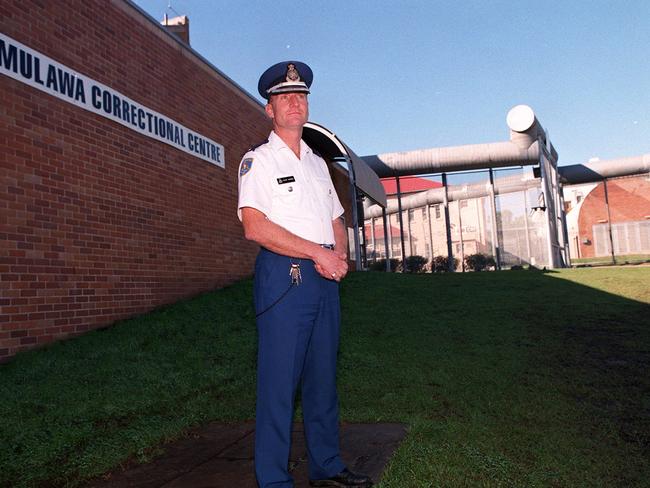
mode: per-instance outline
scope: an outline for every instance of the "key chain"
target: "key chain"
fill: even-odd
[[[294,285],[298,285],[300,284],[302,280],[300,266],[300,262],[296,263],[291,262],[291,266],[289,272],[289,274],[291,278],[291,284]]]
[[[301,273],[300,268],[300,259],[297,264],[292,262],[289,271],[289,275],[291,279],[291,283],[284,293],[278,298],[270,305],[266,308],[260,312],[256,314],[256,318],[262,315],[267,312],[281,301],[290,291],[294,286],[298,286],[302,281]]]

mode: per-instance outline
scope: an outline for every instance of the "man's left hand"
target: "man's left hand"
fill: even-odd
[[[337,266],[335,271],[331,272],[326,271],[320,264],[314,263],[314,267],[317,272],[323,277],[327,279],[332,280],[339,282],[347,275],[348,270],[347,255],[344,253],[335,253],[337,258],[339,258],[338,266]]]

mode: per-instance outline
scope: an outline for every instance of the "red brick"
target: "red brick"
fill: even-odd
[[[271,126],[262,108],[166,35],[162,37],[151,31],[152,23],[127,3],[98,0],[69,0],[52,9],[42,9],[40,0],[5,0],[2,13],[8,20],[2,33],[224,145],[226,157],[225,170],[9,78],[0,76],[0,102],[4,110],[0,128],[7,133],[0,173],[0,204],[7,221],[1,230],[8,238],[0,256],[3,283],[11,285],[1,295],[13,307],[6,323],[18,324],[16,330],[29,330],[29,336],[22,339],[45,341],[96,328],[186,297],[226,285],[252,274],[257,247],[246,241],[236,215],[238,161],[249,146],[266,139]],[[14,342],[19,339],[0,336],[0,361],[19,350],[36,346],[36,342]],[[75,34],[61,42],[62,25]]]
[[[645,175],[612,179],[607,181],[607,193],[610,210],[611,223],[648,220],[650,214],[650,201],[646,195],[650,195],[650,182]],[[599,183],[585,198],[581,206],[578,224],[579,231],[580,253],[580,258],[595,257],[594,225],[605,223],[609,221],[605,197],[604,183]],[[585,238],[590,243],[585,243]]]

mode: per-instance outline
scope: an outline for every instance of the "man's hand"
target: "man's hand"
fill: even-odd
[[[347,233],[342,219],[338,218],[332,221],[332,224],[335,237],[335,245],[334,250],[329,251],[337,256],[338,260],[344,264],[344,270],[336,272],[335,270],[336,276],[333,277],[324,275],[317,266],[316,270],[322,275],[327,278],[339,281],[344,278],[348,270],[347,258],[348,260],[347,249]]]
[[[242,221],[245,233],[245,237],[272,251],[283,255],[314,260],[316,271],[322,276],[327,279],[339,281],[348,273],[347,254],[344,252],[323,248],[318,244],[303,239],[267,219],[265,214],[255,209],[245,206],[242,210]]]
[[[345,277],[348,271],[348,266],[345,254],[323,248],[323,252],[318,254],[314,260],[315,268],[318,273],[325,278],[339,282]]]

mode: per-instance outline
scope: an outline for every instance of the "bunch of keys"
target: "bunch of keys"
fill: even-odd
[[[291,263],[291,268],[290,266],[289,274],[291,278],[291,284],[294,285],[298,285],[302,282],[300,267],[300,263]]]

